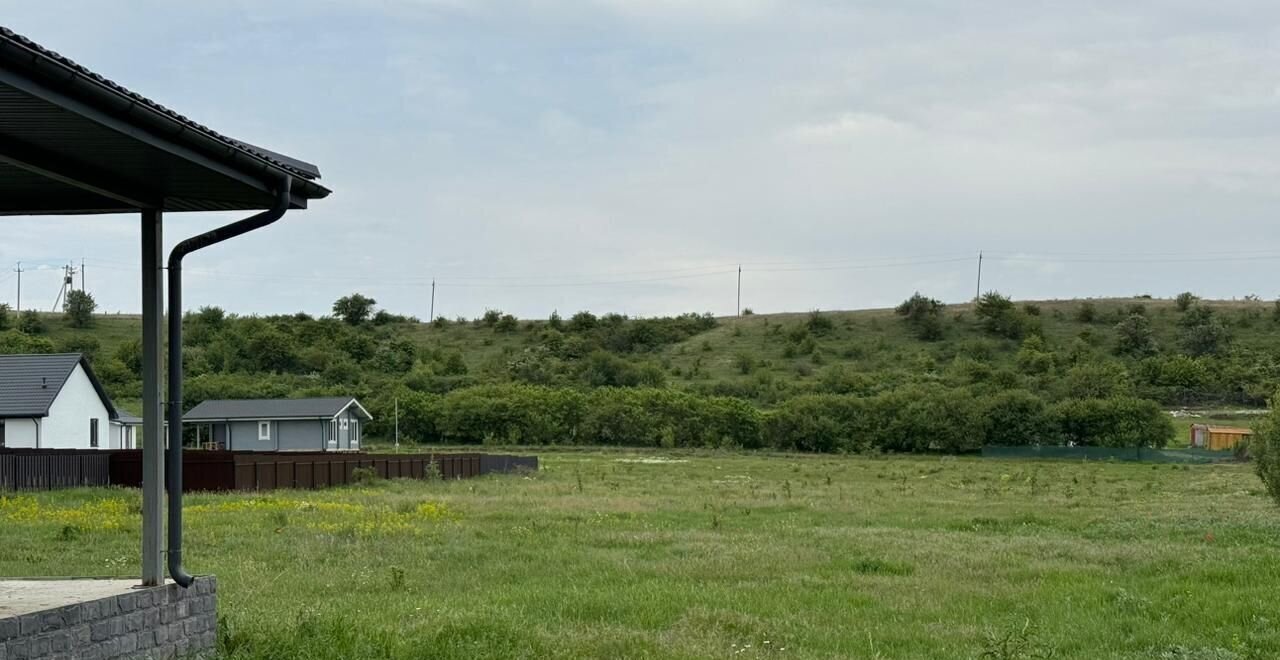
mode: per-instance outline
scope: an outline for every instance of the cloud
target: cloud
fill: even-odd
[[[585,308],[643,314],[733,310],[734,279],[713,275],[650,282],[568,287],[514,286],[559,281],[614,281],[623,273],[779,261],[802,264],[800,270],[744,272],[744,302],[759,311],[891,305],[916,291],[947,300],[969,299],[977,250],[1033,254],[1047,249],[1194,252],[1206,228],[1271,246],[1280,137],[1275,124],[1280,53],[1270,46],[1280,6],[1259,1],[1030,4],[1005,0],[974,8],[939,2],[578,2],[395,0],[356,3],[283,0],[277,3],[151,3],[113,7],[81,2],[71,23],[62,9],[28,3],[9,12],[12,27],[220,131],[318,163],[335,194],[263,231],[200,254],[189,300],[242,312],[325,311],[337,296],[364,290],[393,310],[426,316],[431,278],[454,283],[437,290],[437,312],[474,315],[491,306],[533,317]],[[1061,264],[1033,269],[993,264],[983,281],[1026,297],[1179,292],[1230,296],[1266,287],[1275,264],[1253,261],[1190,270],[1175,264]],[[57,265],[84,255],[104,309],[137,309],[137,220],[117,218],[8,219],[0,258]],[[943,254],[967,259],[859,270],[822,269],[824,263]],[[165,236],[175,240],[236,215],[173,216]],[[198,39],[179,27],[200,23]],[[111,32],[80,28],[111,22]]]

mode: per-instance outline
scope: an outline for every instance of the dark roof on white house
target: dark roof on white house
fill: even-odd
[[[81,353],[59,354],[22,354],[0,355],[0,418],[31,417],[46,417],[51,406],[77,365],[81,366],[106,407],[112,419],[116,419],[118,415],[114,406],[91,369],[88,362]]]
[[[207,400],[197,405],[184,415],[184,422],[205,422],[231,420],[315,419],[328,419],[337,415],[349,406],[353,406],[367,418],[371,418],[367,411],[352,397],[326,397],[322,398],[222,400]]]

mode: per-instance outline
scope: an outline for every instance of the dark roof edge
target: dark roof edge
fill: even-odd
[[[114,82],[4,26],[0,26],[0,46],[8,46],[29,55],[7,58],[39,79],[57,82],[65,91],[117,116],[127,116],[135,124],[146,127],[174,142],[184,142],[251,175],[262,176],[263,169],[286,173],[301,180],[309,198],[324,198],[330,191],[313,180],[320,178],[319,168],[309,163],[262,149],[221,134]],[[265,181],[277,178],[269,175]]]
[[[108,411],[109,420],[116,420],[119,415],[112,400],[106,392],[83,353],[65,353],[59,355],[78,355],[78,360],[77,364],[83,368],[91,384]],[[43,411],[43,417],[47,417],[52,404],[56,401],[66,383],[74,372],[74,366],[59,384],[54,396],[50,399],[50,403]]]

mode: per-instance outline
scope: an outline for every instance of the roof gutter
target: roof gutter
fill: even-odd
[[[273,208],[249,217],[188,238],[174,247],[168,259],[168,282],[169,288],[168,311],[169,372],[167,414],[168,418],[169,442],[166,454],[166,470],[169,503],[168,510],[168,570],[173,580],[182,587],[189,587],[196,579],[184,569],[182,562],[183,492],[182,429],[183,422],[182,305],[182,260],[188,254],[266,226],[280,219],[290,207],[292,176],[282,176],[275,191],[276,199]]]

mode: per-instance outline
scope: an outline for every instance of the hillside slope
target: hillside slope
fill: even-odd
[[[891,309],[777,314],[721,319],[692,315],[660,319],[628,319],[612,314],[524,322],[495,312],[475,321],[423,323],[388,315],[358,324],[304,316],[238,317],[213,309],[187,315],[188,405],[210,398],[350,393],[368,399],[375,415],[384,419],[396,389],[441,393],[472,385],[514,382],[566,387],[651,386],[742,398],[764,407],[810,392],[873,394],[911,383],[1030,391],[1048,400],[1129,395],[1154,399],[1166,406],[1199,405],[1261,406],[1280,380],[1280,320],[1272,303],[1260,301],[1198,301],[1185,306],[1170,300],[1110,299],[1022,302],[1006,306],[1003,327],[972,304],[938,307],[928,334]],[[134,315],[98,315],[89,329],[71,329],[60,315],[45,314],[42,331],[0,333],[0,352],[79,350],[87,352],[114,398],[135,410],[140,391],[138,375],[140,320]],[[1135,326],[1146,344],[1131,347]]]

